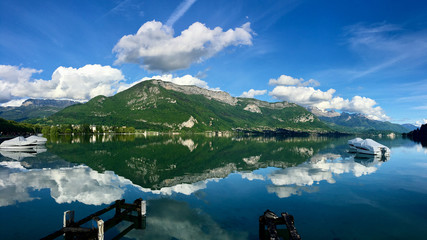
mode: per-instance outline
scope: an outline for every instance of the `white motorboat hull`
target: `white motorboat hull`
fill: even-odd
[[[0,149],[10,150],[17,149],[15,150],[31,149],[35,147],[36,146],[36,142],[35,140],[31,141],[27,141],[24,137],[20,136],[21,137],[17,137],[10,140],[3,141],[0,145]]]
[[[348,141],[349,147],[350,147],[350,151],[354,151],[354,150],[358,153],[372,155],[378,155],[389,156],[390,154],[390,149],[387,147],[371,139],[362,140],[362,141],[355,139]]]
[[[35,149],[33,148],[37,145],[27,145],[15,146],[11,145],[9,146],[5,145],[7,146],[0,146],[0,149],[3,149],[9,151],[15,150],[16,151],[31,149]]]

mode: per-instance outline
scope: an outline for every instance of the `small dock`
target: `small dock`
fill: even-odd
[[[124,236],[133,229],[145,229],[146,221],[146,202],[140,198],[131,203],[125,203],[125,200],[118,200],[113,204],[76,222],[74,219],[74,211],[68,211],[64,212],[63,223],[63,228],[41,239],[44,240],[48,240],[55,239],[63,235],[65,239],[91,239],[104,240],[104,233],[123,221],[126,221],[132,223],[129,227],[125,229],[112,239],[119,239]],[[113,217],[105,221],[100,218],[100,216],[115,209],[115,213]],[[96,224],[90,228],[82,227],[82,226],[90,221],[94,221]]]

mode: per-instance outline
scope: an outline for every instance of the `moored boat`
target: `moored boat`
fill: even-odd
[[[348,144],[350,148],[350,151],[354,152],[358,152],[357,151],[356,145],[358,145],[364,140],[361,138],[353,138],[355,139],[348,140]]]
[[[358,142],[355,143],[354,146],[356,149],[356,150],[358,153],[375,155],[380,155],[389,156],[390,154],[390,149],[387,147],[371,139],[365,139],[365,140]]]
[[[24,149],[29,149],[34,148],[37,144],[36,145],[36,140],[26,140],[24,137],[20,136],[9,140],[3,141],[0,145],[0,149],[5,149],[12,150],[17,149],[15,150]]]
[[[40,136],[36,136],[32,135],[34,136],[30,136],[26,138],[24,138],[28,141],[36,141],[36,144],[39,145],[43,145],[47,142],[47,138],[41,137]]]

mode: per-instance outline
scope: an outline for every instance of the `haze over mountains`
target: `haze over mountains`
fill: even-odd
[[[187,131],[230,130],[238,128],[253,130],[268,130],[283,129],[306,132],[324,132],[335,131],[351,133],[370,131],[391,131],[401,133],[410,131],[417,128],[410,124],[402,125],[379,121],[370,119],[361,114],[331,111],[325,111],[312,107],[306,109],[294,103],[284,102],[270,103],[251,98],[233,97],[224,91],[214,91],[194,86],[179,85],[159,80],[147,80],[111,97],[98,96],[83,104],[77,102],[65,100],[49,100],[31,99],[27,100],[19,107],[0,107],[0,117],[11,120],[45,123],[47,120],[40,120],[48,117],[47,124],[89,124],[115,126],[131,126],[142,129],[165,131]]]

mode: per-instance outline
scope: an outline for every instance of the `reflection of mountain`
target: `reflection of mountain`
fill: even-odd
[[[100,172],[107,170],[113,171],[117,174],[131,180],[135,184],[147,188],[158,189],[184,183],[192,183],[214,178],[222,178],[236,171],[249,171],[270,166],[284,168],[297,165],[304,162],[327,145],[330,140],[312,141],[308,139],[300,139],[284,141],[257,141],[249,139],[241,139],[237,141],[227,138],[208,138],[194,136],[190,138],[180,137],[172,138],[166,137],[146,138],[136,138],[132,141],[124,142],[119,141],[111,142],[100,142],[75,144],[61,143],[49,145],[49,150],[66,160],[75,163],[82,163]]]

